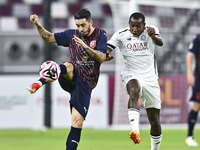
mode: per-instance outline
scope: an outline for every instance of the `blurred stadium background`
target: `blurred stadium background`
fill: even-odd
[[[109,39],[114,32],[119,28],[128,26],[128,19],[130,14],[136,11],[142,12],[146,17],[146,23],[150,25],[154,25],[158,27],[163,37],[164,47],[156,47],[156,54],[160,79],[162,105],[161,116],[161,121],[163,125],[175,127],[186,127],[187,117],[190,105],[188,99],[190,93],[190,89],[186,80],[186,68],[185,59],[189,43],[199,31],[200,21],[200,2],[197,0],[103,0],[52,0],[51,6],[52,28],[52,32],[59,32],[69,28],[76,28],[73,17],[74,13],[82,8],[87,8],[91,11],[94,23],[94,27],[99,27],[106,30]],[[1,89],[0,98],[0,128],[42,128],[44,124],[44,89],[39,90],[36,94],[32,95],[28,94],[25,88],[32,82],[38,79],[38,70],[45,58],[44,53],[44,43],[39,36],[35,27],[29,20],[30,14],[37,14],[44,25],[43,7],[43,0],[0,0],[0,75]],[[113,53],[116,57],[113,61],[102,63],[100,80],[97,87],[94,91],[91,101],[91,105],[87,120],[85,122],[85,126],[97,128],[104,128],[111,127],[120,129],[129,127],[126,108],[128,99],[123,87],[119,74],[123,64],[122,56],[117,49]],[[69,95],[62,91],[57,83],[52,83],[51,122],[51,127],[70,127],[69,103]],[[69,51],[65,48],[59,47],[52,45],[53,60],[60,63],[69,59]],[[142,126],[148,126],[148,122],[144,108],[141,106],[141,118],[140,122]],[[96,123],[97,115],[100,123]]]

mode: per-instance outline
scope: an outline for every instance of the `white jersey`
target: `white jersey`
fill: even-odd
[[[146,26],[143,31],[138,37],[134,37],[132,33],[131,32],[129,27],[120,29],[121,30],[116,31],[108,42],[108,47],[114,50],[118,46],[124,58],[124,67],[121,73],[121,76],[125,76],[130,74],[137,78],[148,80],[154,79],[158,79],[157,66],[154,53],[155,49],[155,45],[150,36],[148,36],[147,32],[147,28],[149,27],[153,27],[155,30],[155,34],[159,36],[159,31],[156,26]]]

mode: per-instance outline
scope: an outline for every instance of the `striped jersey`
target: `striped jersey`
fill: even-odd
[[[154,79],[158,79],[157,67],[154,53],[155,49],[155,45],[153,41],[149,35],[148,36],[147,31],[148,27],[152,27],[154,28],[156,33],[154,34],[158,35],[160,34],[158,28],[154,26],[145,26],[144,30],[143,31],[138,37],[134,37],[132,33],[131,32],[129,27],[120,29],[114,33],[110,40],[107,42],[108,47],[114,50],[117,46],[118,47],[122,54],[124,59],[124,65],[123,69],[121,73],[121,76],[125,76],[128,74],[132,74],[134,77],[143,79],[148,80]]]
[[[200,34],[198,34],[198,36],[197,34],[191,43],[190,43],[189,47],[189,51],[193,53],[194,53],[195,59],[195,68],[194,73],[196,78],[200,78]]]
[[[93,49],[96,50],[106,53],[107,49],[107,35],[105,31],[99,28],[95,28],[95,29],[92,34],[88,37],[82,37],[78,30],[76,29],[68,29],[62,32],[56,33],[54,34],[57,44],[65,47],[69,47],[70,52],[71,56],[70,59],[70,63],[72,63],[76,72],[78,73],[82,80],[92,88],[94,88],[97,84],[99,76],[100,65],[101,65],[98,61],[94,60],[87,52],[86,50],[81,47],[78,46],[73,39],[72,40],[74,34],[76,36],[83,40],[84,43]]]

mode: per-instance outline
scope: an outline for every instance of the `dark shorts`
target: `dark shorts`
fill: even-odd
[[[190,100],[192,101],[199,102],[200,104],[200,79],[196,79],[195,82],[194,88],[193,86],[192,89],[192,96]]]
[[[89,108],[90,100],[91,96],[92,88],[83,81],[77,73],[74,73],[75,75],[73,80],[71,81],[67,80],[62,76],[60,76],[58,80],[60,85],[62,88],[64,90],[70,93],[71,97],[70,102],[71,110],[73,106],[84,118],[85,118],[87,114]]]

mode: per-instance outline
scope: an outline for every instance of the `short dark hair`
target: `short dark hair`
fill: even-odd
[[[88,22],[91,21],[91,14],[89,10],[85,9],[82,9],[77,12],[76,13],[74,16],[74,19],[84,19],[85,18]]]
[[[129,19],[129,24],[132,18],[135,19],[140,19],[141,18],[143,23],[145,23],[145,17],[142,13],[138,12],[136,12],[132,14],[131,15]]]

